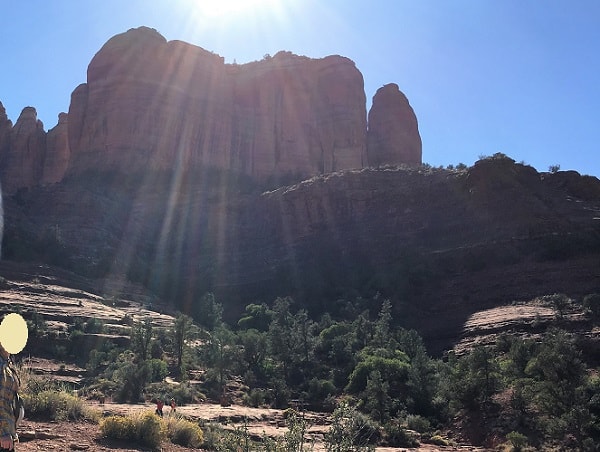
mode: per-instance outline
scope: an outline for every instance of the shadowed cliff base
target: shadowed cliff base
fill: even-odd
[[[390,167],[333,173],[265,192],[255,182],[220,171],[193,171],[179,175],[156,172],[137,177],[80,177],[41,189],[22,191],[5,199],[6,222],[3,258],[45,262],[66,267],[80,274],[108,280],[126,278],[144,285],[154,296],[192,314],[199,297],[211,291],[227,306],[226,315],[235,318],[249,302],[268,302],[287,294],[316,316],[326,311],[354,316],[377,296],[391,298],[398,323],[420,329],[436,351],[452,345],[469,315],[478,310],[551,293],[564,293],[577,297],[598,291],[600,279],[597,261],[600,250],[598,179],[559,173],[539,173],[504,156],[494,156],[464,170],[416,169]]]

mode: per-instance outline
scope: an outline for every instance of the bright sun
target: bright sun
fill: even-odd
[[[275,6],[278,0],[192,0],[194,7],[200,14],[211,17],[220,17],[232,15],[237,15],[249,13],[263,12]]]

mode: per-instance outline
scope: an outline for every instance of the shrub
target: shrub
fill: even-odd
[[[23,394],[24,406],[28,417],[55,420],[77,420],[86,419],[94,421],[100,417],[98,412],[86,406],[83,400],[64,391],[48,390],[44,390],[40,392]]]
[[[195,448],[201,447],[204,441],[203,430],[196,424],[179,416],[171,416],[166,419],[167,425],[167,435],[173,443],[186,447]]]
[[[409,434],[397,420],[391,420],[383,425],[386,442],[389,446],[396,447],[406,447],[410,448],[414,447],[418,447],[419,443],[414,437]]]
[[[323,402],[328,396],[336,393],[336,389],[335,385],[332,381],[328,380],[323,380],[314,378],[309,381],[308,388],[308,399],[312,402]]]
[[[152,447],[158,448],[160,445],[165,435],[165,429],[163,424],[158,416],[151,412],[146,412],[136,417],[136,428],[138,436],[138,440],[142,443]]]
[[[116,400],[120,402],[129,402],[136,403],[141,400],[142,393],[151,376],[151,370],[150,365],[146,362],[136,364],[131,362],[124,362],[117,368],[113,374],[113,378],[120,383],[120,387],[116,395]]]
[[[431,426],[429,420],[419,415],[409,414],[406,419],[408,429],[414,430],[420,433],[424,433],[430,430]]]
[[[428,441],[428,443],[440,446],[449,446],[450,444],[447,440],[443,438],[439,435],[433,435]]]
[[[134,441],[136,437],[136,427],[133,418],[125,416],[110,416],[103,419],[100,424],[100,429],[103,435],[109,438],[120,440]]]
[[[84,332],[89,333],[102,333],[104,330],[104,324],[101,320],[94,317],[88,320],[84,325]]]
[[[265,390],[258,388],[254,388],[248,393],[244,395],[243,400],[245,405],[257,408],[265,404]]]
[[[181,383],[174,388],[171,392],[171,396],[175,399],[178,405],[183,405],[188,403],[192,403],[198,400],[202,400],[205,398],[203,394],[199,393],[193,386],[188,383]]]
[[[360,413],[346,403],[344,403],[334,411],[331,427],[324,437],[326,450],[332,452],[342,452],[350,450],[358,451],[365,450],[373,450],[372,444],[376,443],[380,438],[379,430],[375,424],[364,415]]]
[[[158,416],[151,412],[146,412],[127,416],[110,416],[102,420],[100,424],[100,429],[103,435],[109,438],[140,443],[153,448],[158,449],[165,436],[166,429],[164,424]]]
[[[600,294],[596,293],[586,295],[583,299],[583,306],[595,317],[600,317]]]
[[[168,375],[168,371],[166,362],[160,359],[151,359],[147,361],[150,368],[151,373],[150,380],[153,382],[158,382],[163,381],[166,376]]]
[[[526,436],[516,431],[512,431],[506,435],[506,438],[509,442],[512,448],[512,451],[517,452],[522,451],[527,445],[528,441]]]

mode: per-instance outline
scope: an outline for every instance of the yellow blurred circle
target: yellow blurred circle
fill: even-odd
[[[15,313],[11,313],[6,315],[0,324],[0,343],[5,350],[10,354],[16,354],[22,351],[27,342],[28,336],[28,330],[26,322],[21,315]]]

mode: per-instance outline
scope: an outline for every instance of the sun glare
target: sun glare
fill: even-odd
[[[251,14],[265,11],[276,6],[277,0],[190,0],[194,8],[197,12],[204,16],[216,18],[218,17],[242,15],[245,14]]]

